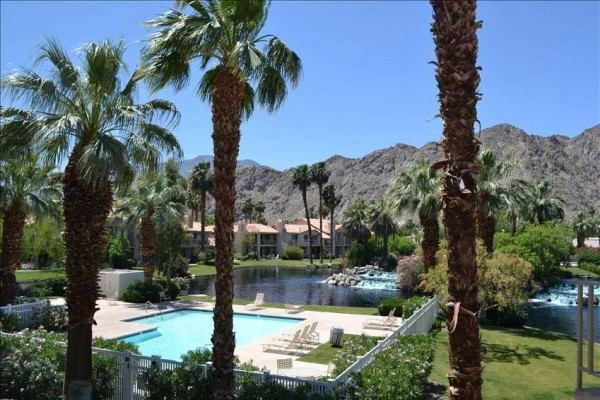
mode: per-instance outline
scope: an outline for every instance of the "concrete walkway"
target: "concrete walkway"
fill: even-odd
[[[296,360],[301,354],[289,354],[278,352],[262,351],[263,344],[273,342],[275,338],[284,333],[293,334],[306,325],[314,322],[318,322],[316,330],[319,335],[319,343],[328,343],[330,329],[334,326],[343,328],[345,334],[377,336],[386,336],[390,334],[390,330],[363,329],[363,322],[368,319],[379,318],[374,316],[357,315],[310,311],[304,311],[293,314],[287,314],[284,309],[269,308],[253,311],[246,311],[244,306],[234,305],[234,312],[282,317],[304,318],[299,323],[277,333],[265,336],[250,343],[236,348],[235,354],[243,362],[251,361],[256,367],[269,369],[273,373],[277,373],[276,363],[278,359],[287,358],[293,358],[293,370],[279,372],[283,374],[293,376],[321,376],[327,374],[328,365],[301,362]],[[157,310],[150,307],[146,310],[146,305],[98,299],[99,311],[94,315],[97,325],[93,326],[93,335],[108,338],[117,338],[132,334],[139,333],[152,329],[152,326],[124,320],[132,318],[150,316],[156,314]],[[212,306],[206,303],[186,302],[176,302],[160,303],[161,312],[185,308],[196,309],[212,310]],[[302,352],[306,354],[311,349]]]

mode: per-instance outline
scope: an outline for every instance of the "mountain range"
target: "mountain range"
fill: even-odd
[[[556,195],[564,199],[567,215],[593,207],[600,211],[600,125],[595,126],[572,138],[560,135],[544,137],[530,134],[510,124],[499,124],[481,131],[477,138],[482,142],[482,148],[492,148],[501,159],[508,158],[515,164],[506,180],[521,179],[532,181],[546,180],[550,182]],[[326,167],[331,173],[329,183],[333,183],[343,196],[339,212],[358,198],[369,200],[384,196],[395,175],[403,169],[408,163],[423,159],[433,162],[443,159],[441,148],[433,141],[420,148],[403,144],[375,151],[360,158],[351,158],[335,155],[325,161]],[[292,169],[279,171],[250,160],[240,160],[236,173],[237,202],[239,210],[243,202],[249,198],[254,201],[263,200],[266,206],[265,217],[270,223],[279,218],[290,219],[305,216],[300,192],[291,184]],[[181,173],[186,176],[198,159],[209,161],[212,157],[200,156],[182,163]],[[308,189],[308,205],[318,205],[318,191],[314,186]],[[210,213],[215,208],[212,199],[208,205]]]

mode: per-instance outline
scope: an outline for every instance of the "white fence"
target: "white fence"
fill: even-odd
[[[272,374],[268,371],[254,372],[239,370],[234,370],[234,374],[236,385],[240,385],[243,377],[259,384],[270,381],[274,382],[288,389],[294,389],[301,385],[309,385],[312,393],[324,394],[331,392],[336,387],[346,384],[354,373],[359,372],[372,361],[376,354],[390,346],[398,336],[403,335],[428,333],[437,316],[438,310],[437,302],[440,296],[435,296],[403,323],[401,327],[382,340],[371,350],[334,379],[323,381],[309,380],[282,375]],[[127,351],[123,352],[92,348],[93,354],[105,358],[115,358],[118,371],[117,378],[113,381],[114,395],[113,400],[141,400],[145,398],[146,392],[142,377],[143,373],[147,371],[154,365],[163,370],[171,370],[179,366],[181,362],[164,359],[158,356],[151,357],[136,355]],[[212,366],[211,362],[204,365],[204,375],[208,374]]]
[[[0,313],[7,315],[12,313],[16,313],[20,319],[20,329],[26,328],[30,326],[34,310],[37,308],[41,308],[45,307],[50,303],[46,300],[43,300],[35,302],[14,305],[10,305],[0,307]]]

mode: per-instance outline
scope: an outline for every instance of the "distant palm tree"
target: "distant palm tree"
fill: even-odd
[[[342,217],[343,224],[347,232],[351,239],[361,244],[366,244],[371,234],[368,225],[367,204],[361,199],[357,199],[351,206],[344,210]]]
[[[476,104],[480,96],[477,91],[480,80],[477,64],[478,41],[477,29],[481,27],[481,22],[476,20],[476,0],[449,1],[443,0],[430,0],[433,10],[432,30],[435,45],[436,59],[436,80],[439,91],[440,113],[443,123],[443,136],[441,144],[446,158],[433,166],[443,171],[442,207],[447,249],[448,300],[445,309],[449,331],[449,400],[480,400],[483,381],[481,377],[481,347],[479,329],[479,315],[476,246],[477,203],[476,168],[475,160],[478,150],[478,142],[474,136],[474,125],[477,120]]]
[[[390,207],[385,199],[381,198],[368,203],[367,215],[369,222],[376,238],[379,237],[382,239],[383,248],[382,263],[382,267],[388,267],[388,243],[389,235],[396,231],[396,225],[393,220]]]
[[[200,195],[191,189],[189,185],[189,180],[188,182],[187,190],[186,203],[187,207],[191,210],[191,217],[193,222],[199,222],[199,213],[201,199],[200,201]]]
[[[35,119],[30,126],[31,139],[52,164],[60,164],[63,159],[68,158],[63,178],[65,230],[63,234],[66,250],[66,266],[67,282],[66,295],[69,323],[64,392],[65,399],[73,397],[72,384],[85,385],[83,392],[91,392],[91,340],[98,293],[98,272],[106,244],[106,221],[112,206],[113,185],[126,186],[132,179],[136,171],[146,168],[157,169],[162,150],[171,151],[180,156],[181,152],[176,139],[170,131],[157,123],[162,120],[175,124],[179,118],[174,104],[163,100],[153,100],[143,104],[134,103],[134,94],[139,76],[137,70],[129,80],[124,74],[126,67],[123,57],[125,50],[123,42],[106,41],[86,44],[79,51],[82,64],[78,68],[58,43],[50,38],[41,45],[38,61],[47,63],[51,73],[47,79],[28,68],[5,76],[2,83],[2,94],[21,104],[26,104]],[[20,135],[15,141],[23,140]]]
[[[199,163],[194,166],[189,179],[189,183],[191,190],[199,194],[200,198],[199,211],[200,209],[201,236],[200,251],[204,252],[206,242],[205,237],[206,211],[206,199],[207,193],[213,193],[214,187],[214,183],[213,178],[210,172],[210,162],[203,163]]]
[[[335,230],[334,217],[335,209],[341,204],[342,196],[343,195],[336,193],[335,186],[331,184],[324,187],[323,192],[323,200],[325,207],[329,210],[330,220],[330,263],[335,256]]]
[[[480,165],[477,184],[478,192],[478,207],[477,224],[478,236],[483,242],[488,253],[493,253],[494,249],[494,237],[496,229],[496,219],[495,215],[498,211],[502,203],[501,195],[503,192],[499,181],[506,176],[511,166],[509,163],[499,161],[492,149],[486,149],[478,153],[476,159],[476,163]]]
[[[311,181],[316,184],[318,188],[319,202],[319,209],[318,213],[319,217],[320,243],[320,263],[323,264],[323,236],[322,234],[323,230],[322,225],[323,203],[322,197],[323,195],[323,186],[329,181],[330,173],[326,168],[324,162],[319,162],[311,166],[309,171],[310,175]]]
[[[247,199],[242,205],[242,212],[244,215],[244,219],[248,222],[252,222],[254,215],[255,208],[255,204],[253,203],[252,199]]]
[[[577,240],[577,248],[581,248],[585,247],[585,240],[589,237],[594,234],[595,229],[593,217],[589,214],[583,212],[579,212],[573,216],[570,222],[571,228],[575,231]]]
[[[2,221],[2,250],[0,264],[0,306],[14,303],[17,291],[15,272],[20,265],[22,249],[24,227],[27,216],[41,217],[48,214],[59,220],[60,216],[59,200],[62,194],[60,186],[52,176],[53,166],[40,164],[37,156],[28,153],[24,156],[7,163],[2,181],[3,182],[2,201],[0,208],[4,217]]]
[[[547,221],[559,220],[563,220],[564,216],[564,211],[563,206],[565,203],[562,198],[553,196],[552,188],[549,182],[543,181],[537,183],[533,183],[522,180],[516,180],[515,195],[522,207],[522,216],[531,223],[542,224]]]
[[[297,85],[301,74],[301,60],[283,41],[272,35],[260,35],[267,21],[270,0],[243,1],[185,0],[175,2],[177,7],[148,22],[148,26],[156,29],[143,52],[143,71],[148,82],[154,90],[170,85],[178,91],[189,84],[192,61],[198,60],[200,69],[205,71],[197,89],[200,98],[212,104],[213,125],[215,201],[216,205],[215,226],[217,280],[216,278],[215,333],[212,339],[214,372],[212,389],[214,398],[232,398],[234,387],[233,374],[235,339],[233,331],[233,229],[235,210],[235,172],[240,140],[241,118],[250,116],[256,102],[272,113],[283,104],[287,94],[287,84]]]
[[[256,214],[256,221],[259,223],[265,224],[266,222],[265,218],[264,217],[265,207],[266,209],[264,201],[260,200],[254,204],[254,211]]]
[[[308,239],[309,256],[310,264],[313,264],[312,243],[312,230],[310,220],[310,216],[308,204],[307,199],[307,190],[312,182],[310,178],[309,168],[305,163],[295,168],[292,173],[292,181],[295,186],[301,191],[305,212],[308,228]]]
[[[435,256],[439,247],[440,233],[438,219],[438,215],[441,204],[442,181],[436,171],[432,169],[425,159],[408,166],[406,170],[397,175],[388,194],[390,207],[398,215],[405,213],[417,213],[423,232],[423,238],[421,244],[423,255],[424,266],[426,270],[435,266],[436,262]]]

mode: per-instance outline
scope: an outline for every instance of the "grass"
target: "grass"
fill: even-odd
[[[325,267],[328,262],[327,260],[322,266],[317,260],[311,267],[308,260],[272,260],[259,260],[237,261],[233,268],[235,269],[253,267],[281,267],[306,268]],[[215,267],[201,264],[190,264],[189,271],[192,274],[199,276],[216,275]],[[333,265],[340,265],[341,261],[340,259],[333,259]]]
[[[37,280],[49,279],[54,278],[65,277],[66,275],[64,271],[57,271],[35,270],[19,270],[15,272],[17,282],[21,282]]]
[[[304,305],[302,310],[311,311],[329,312],[338,313],[360,315],[378,315],[377,308],[363,307],[333,306],[325,305]],[[190,295],[186,296],[179,296],[180,300],[194,302],[207,302],[211,300],[210,296],[198,295]],[[279,303],[264,302],[266,308],[276,308],[283,309],[286,305]],[[250,300],[233,298],[233,304],[238,305],[245,305],[253,302]],[[299,314],[301,317],[302,313]]]
[[[327,365],[332,362],[334,357],[343,347],[334,347],[329,343],[327,342],[312,350],[308,353],[298,358],[298,361],[300,361]],[[344,341],[352,337],[357,337],[354,335],[344,334]]]
[[[548,400],[573,399],[576,382],[576,340],[568,336],[535,329],[513,329],[494,327],[481,327],[483,341],[482,348],[485,368],[483,372],[483,398],[498,400],[513,399],[526,400]],[[430,379],[447,386],[448,358],[447,348],[448,338],[447,331],[444,330],[437,335],[435,361]],[[589,376],[584,376],[584,387],[598,386],[600,382]],[[596,352],[600,354],[600,345],[596,345]],[[600,360],[595,368],[600,368]]]
[[[600,279],[600,275],[577,267],[561,267],[561,270],[572,274],[576,278],[584,275],[588,275],[592,277],[592,279]]]

